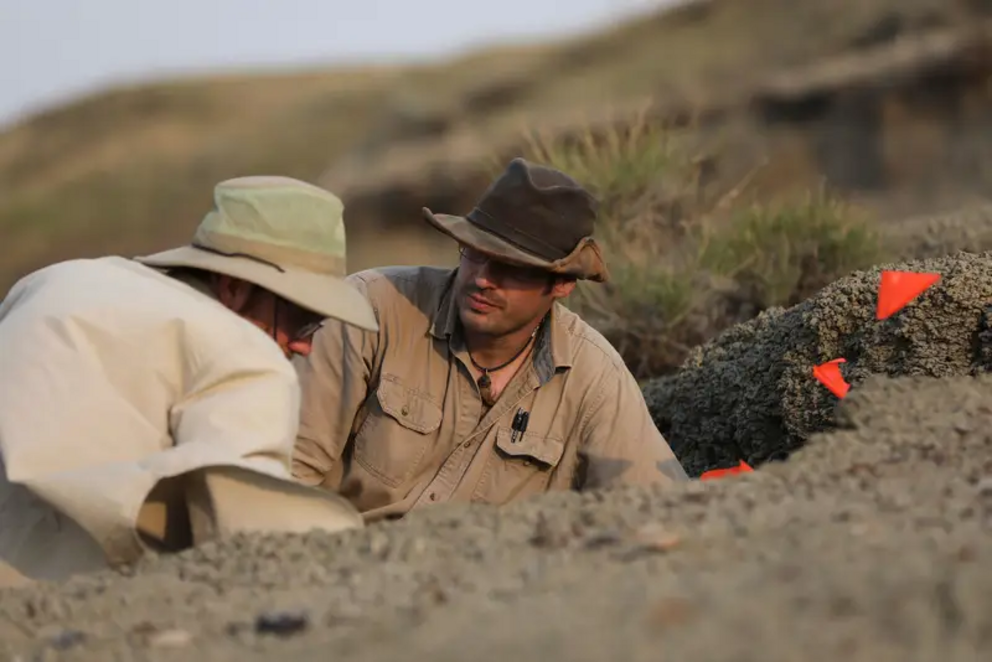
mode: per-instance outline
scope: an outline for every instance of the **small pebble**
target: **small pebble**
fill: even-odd
[[[255,631],[260,634],[274,634],[278,636],[289,636],[305,630],[309,624],[309,617],[303,612],[267,612],[260,615],[256,620]]]
[[[568,536],[561,532],[554,529],[550,521],[543,513],[539,513],[533,534],[530,540],[531,544],[538,548],[542,548],[553,549],[565,547],[568,543]]]
[[[658,551],[666,551],[677,547],[681,542],[680,536],[660,525],[656,524],[649,524],[638,529],[635,536],[636,540],[643,546],[650,549]]]
[[[621,536],[614,532],[607,531],[595,535],[591,537],[584,542],[584,547],[587,549],[598,549],[618,544],[621,540]]]
[[[66,650],[75,646],[83,642],[86,637],[84,633],[73,630],[64,630],[51,638],[50,642],[53,648],[60,650]]]
[[[150,635],[148,639],[148,645],[152,647],[163,648],[177,648],[185,646],[191,642],[193,636],[188,632],[181,629],[169,629]]]

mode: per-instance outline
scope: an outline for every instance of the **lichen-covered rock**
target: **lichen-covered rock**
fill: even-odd
[[[878,266],[840,279],[806,301],[787,310],[771,309],[753,320],[734,327],[692,353],[678,373],[650,381],[643,390],[653,417],[691,476],[709,469],[733,465],[742,459],[753,466],[784,457],[804,444],[810,434],[833,427],[837,398],[813,377],[813,366],[842,357],[841,372],[854,390],[870,375],[943,377],[976,374],[992,367],[992,333],[986,311],[992,304],[992,253],[975,254],[962,252],[944,257]],[[882,269],[940,273],[941,280],[896,314],[881,322],[874,318]]]

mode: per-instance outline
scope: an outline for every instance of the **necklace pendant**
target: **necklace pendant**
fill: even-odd
[[[485,389],[491,385],[491,381],[488,374],[484,372],[477,382],[480,388]]]

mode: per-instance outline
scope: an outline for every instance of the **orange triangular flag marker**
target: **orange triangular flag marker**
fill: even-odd
[[[720,469],[715,469],[705,472],[700,476],[700,480],[706,480],[720,478],[726,475],[733,475],[742,473],[753,472],[753,470],[747,463],[740,459],[738,466]]]
[[[877,320],[885,319],[900,310],[939,280],[941,275],[934,273],[923,273],[892,271],[882,271],[878,295],[876,315]]]
[[[839,398],[844,398],[850,388],[849,384],[844,380],[840,370],[839,363],[846,362],[846,359],[839,358],[828,362],[818,365],[813,368],[813,375],[819,381],[835,395]]]

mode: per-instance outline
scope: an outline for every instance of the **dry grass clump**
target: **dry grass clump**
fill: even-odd
[[[581,283],[567,304],[595,325],[617,347],[639,380],[668,373],[680,365],[691,348],[706,341],[733,324],[750,319],[768,307],[794,305],[837,278],[883,259],[882,247],[872,219],[820,188],[798,199],[770,202],[747,196],[747,178],[729,184],[714,174],[714,159],[699,157],[700,132],[678,129],[640,119],[552,139],[531,135],[520,156],[564,170],[590,188],[601,202],[597,234],[612,273],[611,282],[604,285]]]

